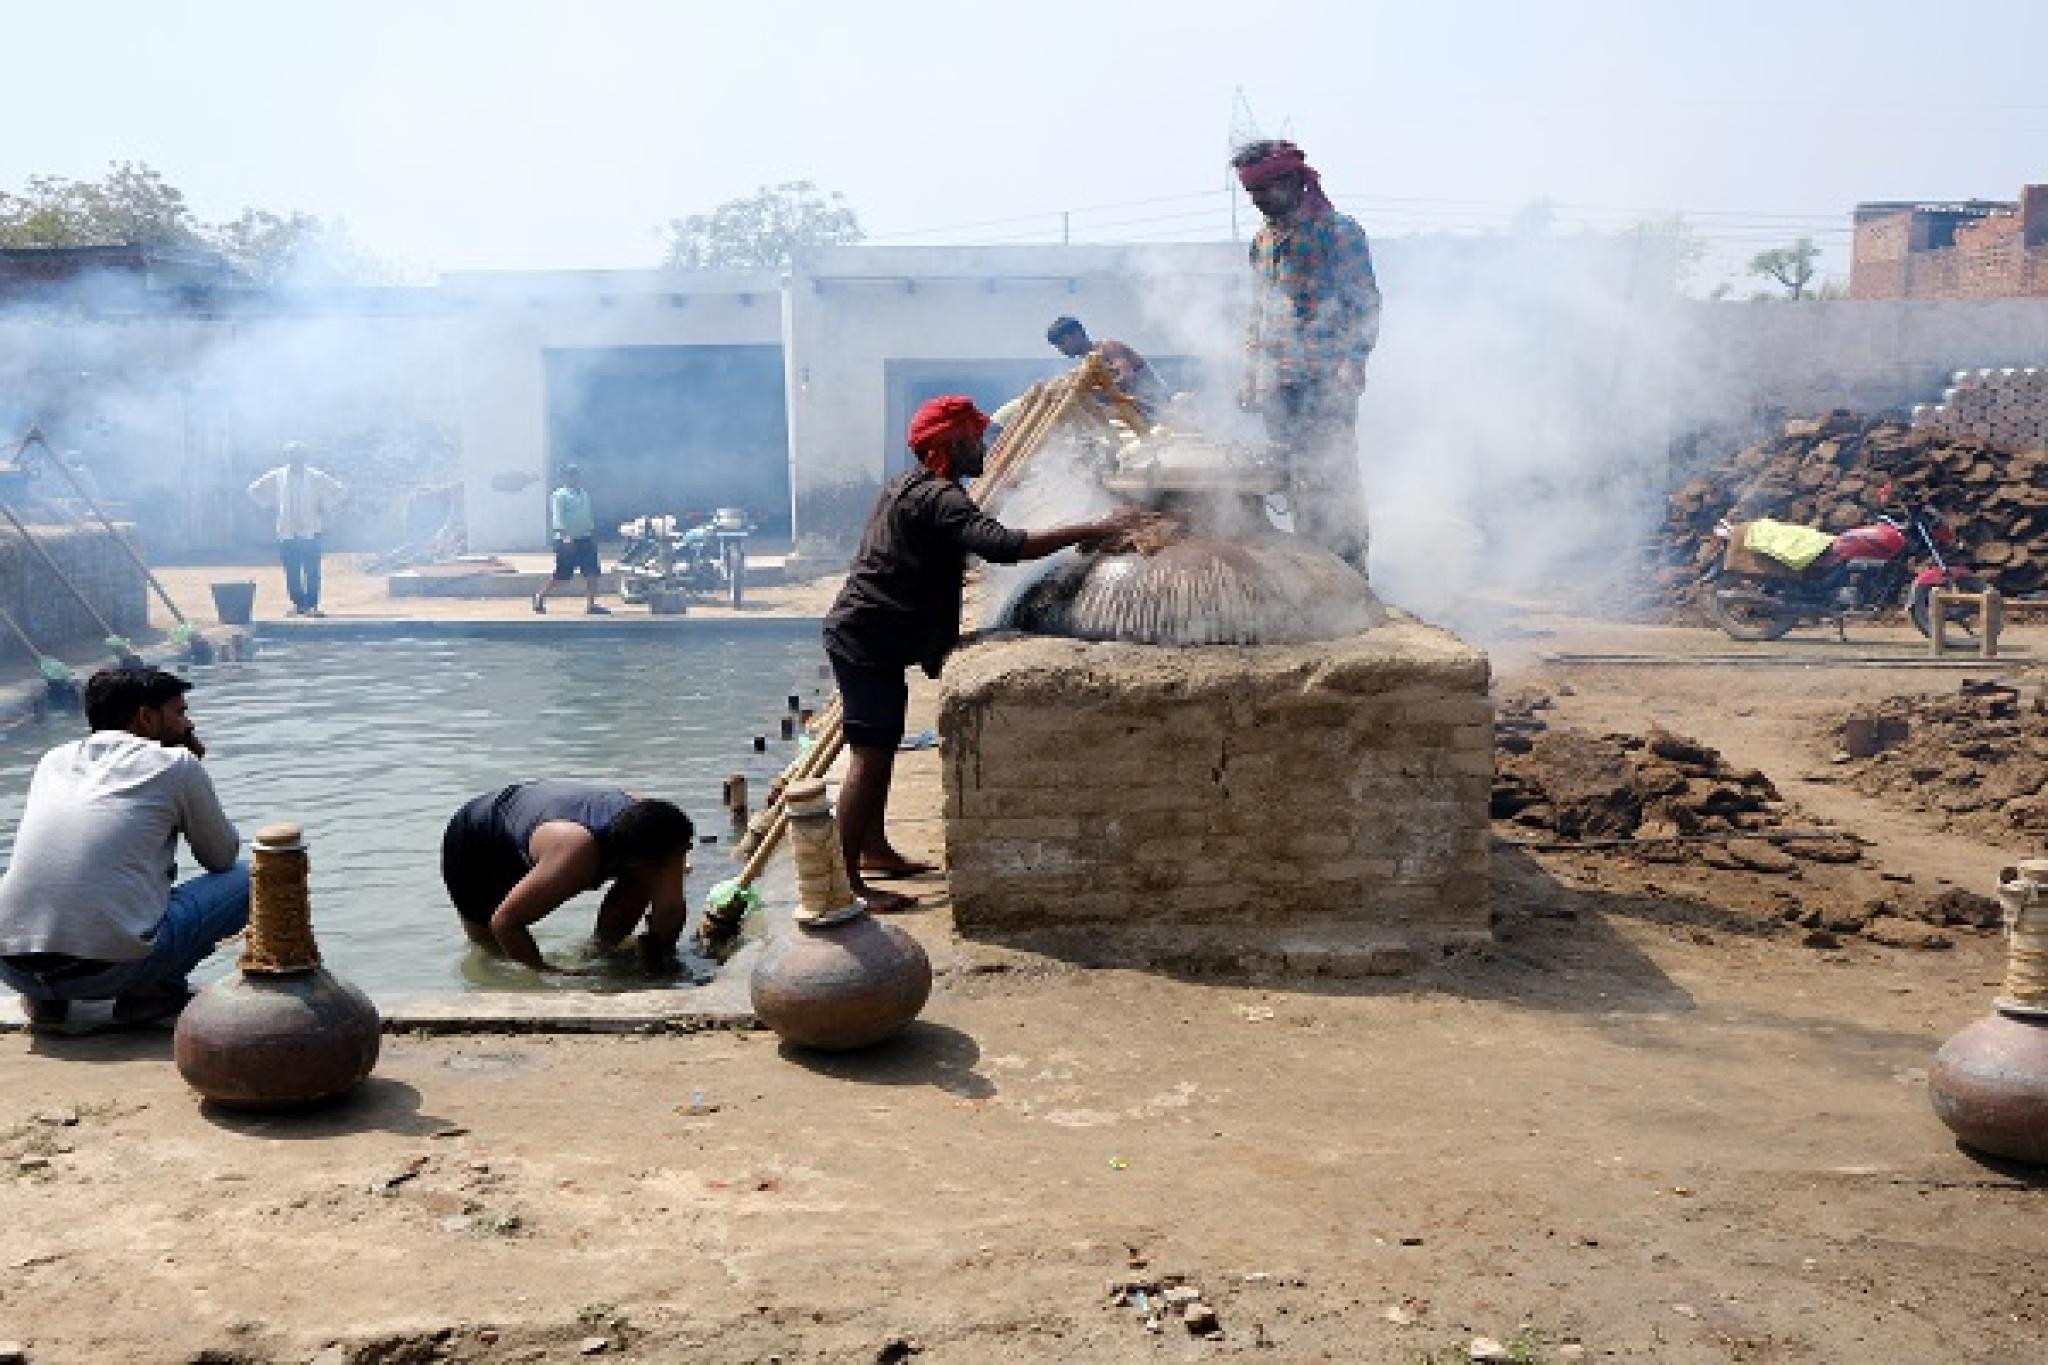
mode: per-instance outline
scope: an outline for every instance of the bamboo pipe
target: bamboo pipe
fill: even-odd
[[[11,613],[0,607],[0,619],[28,653],[39,661],[47,657],[32,641]]]
[[[775,807],[775,816],[759,844],[736,880],[741,887],[749,886],[758,878],[787,828],[789,819],[786,800]],[[818,748],[825,753],[825,760],[815,776],[821,776],[837,758],[844,746],[844,729],[835,728],[831,733],[821,739]]]
[[[751,855],[781,806],[788,785],[805,777],[818,775],[814,770],[821,744],[815,741],[810,747],[795,757],[769,785],[761,808],[749,822],[745,833],[735,846],[734,857],[744,859]],[[839,726],[843,716],[843,700],[835,695],[820,717],[817,741]]]
[[[125,535],[120,532],[70,468],[49,445],[39,427],[32,426],[17,447],[16,458],[18,462],[31,441],[41,446],[78,496],[83,501],[110,536],[125,550],[179,625],[189,625],[188,621],[163,585]]]

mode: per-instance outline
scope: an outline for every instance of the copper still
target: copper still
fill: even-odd
[[[896,1034],[915,1018],[930,996],[933,972],[925,951],[909,933],[872,915],[851,890],[823,780],[812,778],[792,783],[787,792],[788,827],[796,861],[800,904],[788,929],[770,938],[750,978],[753,1006],[762,1023],[788,1042],[821,1050],[842,1051],[869,1046]]]
[[[2048,859],[2028,860],[2001,872],[1998,896],[2004,911],[2008,950],[2008,970],[2003,993],[1994,1001],[1993,1012],[1965,1027],[1942,1046],[1929,1073],[1930,1094],[1936,1113],[1966,1148],[2020,1162],[2048,1166]]]
[[[250,921],[237,971],[199,993],[178,1017],[173,1054],[180,1073],[205,1099],[235,1109],[290,1109],[313,1105],[346,1094],[370,1074],[379,1054],[382,1018],[366,994],[334,977],[323,966],[312,934],[307,889],[309,860],[299,826],[281,823],[258,831],[253,848]]]

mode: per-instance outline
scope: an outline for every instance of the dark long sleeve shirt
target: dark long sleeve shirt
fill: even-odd
[[[1013,563],[1021,558],[1026,536],[980,511],[959,483],[920,468],[891,481],[881,492],[844,583],[824,623],[824,640],[829,651],[854,665],[893,668],[921,665],[934,678],[959,637],[966,561],[970,554],[995,563]]]

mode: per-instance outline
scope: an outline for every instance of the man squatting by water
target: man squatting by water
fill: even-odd
[[[617,788],[584,781],[548,778],[518,783],[473,797],[454,814],[444,834],[441,862],[444,885],[471,941],[533,969],[581,975],[584,969],[544,961],[531,927],[580,893],[611,883],[601,902],[592,937],[599,950],[613,952],[645,921],[639,948],[649,969],[672,964],[688,912],[684,886],[695,829],[686,814],[666,800],[641,798]]]
[[[60,1027],[74,1002],[111,1000],[115,1024],[141,1024],[177,1015],[191,994],[186,977],[220,942],[245,927],[249,906],[249,871],[238,859],[240,839],[200,761],[206,752],[188,714],[185,680],[155,668],[100,670],[89,679],[84,694],[89,735],[52,749],[37,763],[0,893],[0,982],[22,995],[32,1029]],[[177,839],[183,834],[204,874],[175,883]]]
[[[885,817],[896,752],[904,733],[908,704],[907,667],[919,665],[934,679],[959,639],[966,560],[970,554],[998,564],[1041,558],[1071,546],[1099,547],[1128,535],[1141,514],[1126,510],[1101,521],[1030,532],[1010,528],[980,511],[961,483],[983,473],[989,419],[966,397],[946,395],[923,404],[911,421],[907,441],[919,464],[884,487],[867,523],[858,551],[823,626],[824,643],[842,701],[849,765],[836,807],[851,889],[875,911],[897,911],[916,904],[912,897],[871,887],[866,879],[908,877],[931,869],[896,852],[885,834]]]
[[[1366,235],[1354,219],[1336,211],[1301,150],[1287,141],[1260,141],[1242,148],[1231,158],[1241,182],[1265,220],[1249,248],[1256,292],[1246,337],[1247,365],[1239,405],[1262,413],[1269,435],[1288,461],[1290,506],[1296,529],[1346,560],[1363,575],[1367,570],[1369,532],[1358,462],[1356,423],[1368,359],[1378,337],[1381,303]]]

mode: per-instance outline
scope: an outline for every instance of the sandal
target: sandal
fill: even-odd
[[[111,1025],[117,1028],[141,1028],[174,1020],[197,993],[188,987],[179,987],[166,992],[153,991],[115,997],[112,1008]]]

